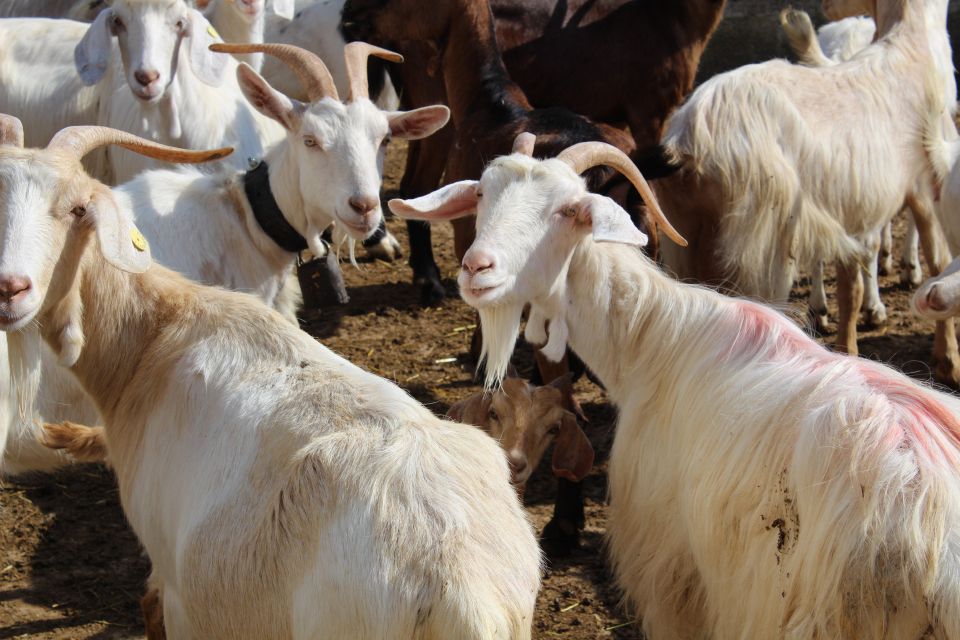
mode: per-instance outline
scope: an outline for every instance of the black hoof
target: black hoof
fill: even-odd
[[[420,289],[420,302],[422,306],[429,307],[439,306],[446,297],[446,292],[440,279],[440,275],[436,267],[432,267],[424,274],[415,274],[413,284]]]
[[[540,544],[545,554],[551,558],[568,556],[580,547],[580,529],[575,523],[568,520],[552,519],[544,528],[541,534]]]

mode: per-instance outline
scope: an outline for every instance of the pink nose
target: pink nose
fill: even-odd
[[[348,202],[353,211],[359,215],[363,216],[376,209],[379,204],[379,198],[372,196],[358,196],[360,195],[349,198]]]
[[[134,72],[134,76],[138,83],[145,87],[156,81],[159,77],[159,72],[152,70],[149,71],[139,70]]]
[[[942,294],[941,287],[935,284],[931,288],[926,297],[926,305],[928,309],[937,312],[946,312],[949,306],[948,301],[945,300]]]
[[[513,475],[517,475],[523,472],[527,466],[527,460],[523,455],[512,452],[508,454],[508,463],[510,470]]]
[[[470,249],[463,258],[462,268],[471,274],[475,274],[494,268],[494,260],[491,255],[483,251]]]
[[[30,279],[22,276],[6,276],[0,278],[0,300],[9,303],[18,301],[25,297],[32,287]]]

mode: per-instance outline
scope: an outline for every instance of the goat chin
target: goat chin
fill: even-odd
[[[488,390],[499,386],[502,380],[506,375],[519,331],[523,305],[509,304],[503,304],[479,309],[479,313],[483,329],[482,344],[480,363],[486,363],[485,386]]]

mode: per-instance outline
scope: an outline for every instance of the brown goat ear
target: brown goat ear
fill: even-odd
[[[447,418],[455,421],[480,427],[488,430],[487,417],[492,399],[492,394],[481,392],[472,395],[452,405],[446,414]]]
[[[555,442],[552,460],[552,467],[554,475],[576,482],[581,481],[590,471],[593,465],[594,457],[594,451],[591,444],[585,434],[579,426],[575,417],[572,413],[567,412],[562,420],[560,432]]]

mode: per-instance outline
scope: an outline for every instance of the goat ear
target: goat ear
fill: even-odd
[[[211,86],[218,87],[223,83],[228,63],[228,54],[222,54],[210,50],[210,45],[221,41],[218,33],[202,14],[195,9],[190,9],[189,14],[189,30],[188,34],[190,62],[191,67],[195,75],[203,82]]]
[[[113,17],[113,12],[110,8],[101,12],[87,30],[85,34],[74,50],[74,60],[77,71],[83,83],[88,86],[94,85],[100,82],[106,73],[109,65],[112,51],[111,43],[112,35],[110,28],[110,22]]]
[[[548,386],[556,389],[562,392],[568,391],[571,387],[573,379],[573,372],[568,371],[551,381]]]
[[[492,398],[490,393],[480,392],[472,395],[452,405],[447,412],[446,417],[452,420],[466,424],[477,426],[487,431],[489,425],[486,424],[486,417]]]
[[[593,465],[594,457],[594,451],[590,442],[578,424],[575,416],[571,413],[565,412],[561,425],[560,432],[554,444],[554,450],[552,460],[552,468],[555,475],[575,482],[581,481],[590,471]]]
[[[272,10],[276,15],[291,21],[294,17],[295,9],[295,4],[294,0],[272,0]]]
[[[596,194],[589,194],[580,201],[577,214],[577,222],[590,228],[595,242],[613,242],[642,247],[647,245],[649,239],[646,234],[636,228],[626,211],[610,198]]]
[[[411,140],[421,139],[429,136],[446,125],[450,117],[450,111],[448,107],[441,105],[434,105],[420,108],[405,112],[394,112],[387,115],[391,133],[395,137]]]
[[[141,273],[147,270],[151,263],[151,256],[148,244],[127,213],[120,210],[109,191],[105,190],[95,193],[87,207],[87,216],[91,216],[101,252],[108,263],[120,270],[132,273]]]
[[[407,200],[399,199],[393,199],[388,202],[388,206],[393,213],[401,218],[434,222],[451,220],[475,214],[479,200],[477,196],[479,181],[467,180],[447,185],[431,193],[421,197]]]
[[[265,79],[245,63],[239,63],[237,70],[237,78],[243,93],[246,98],[257,111],[281,124],[288,131],[294,131],[299,129],[304,105],[289,98],[273,89]]]
[[[24,145],[24,133],[22,123],[19,119],[14,116],[4,114],[0,114],[0,146],[10,146],[22,148]]]

